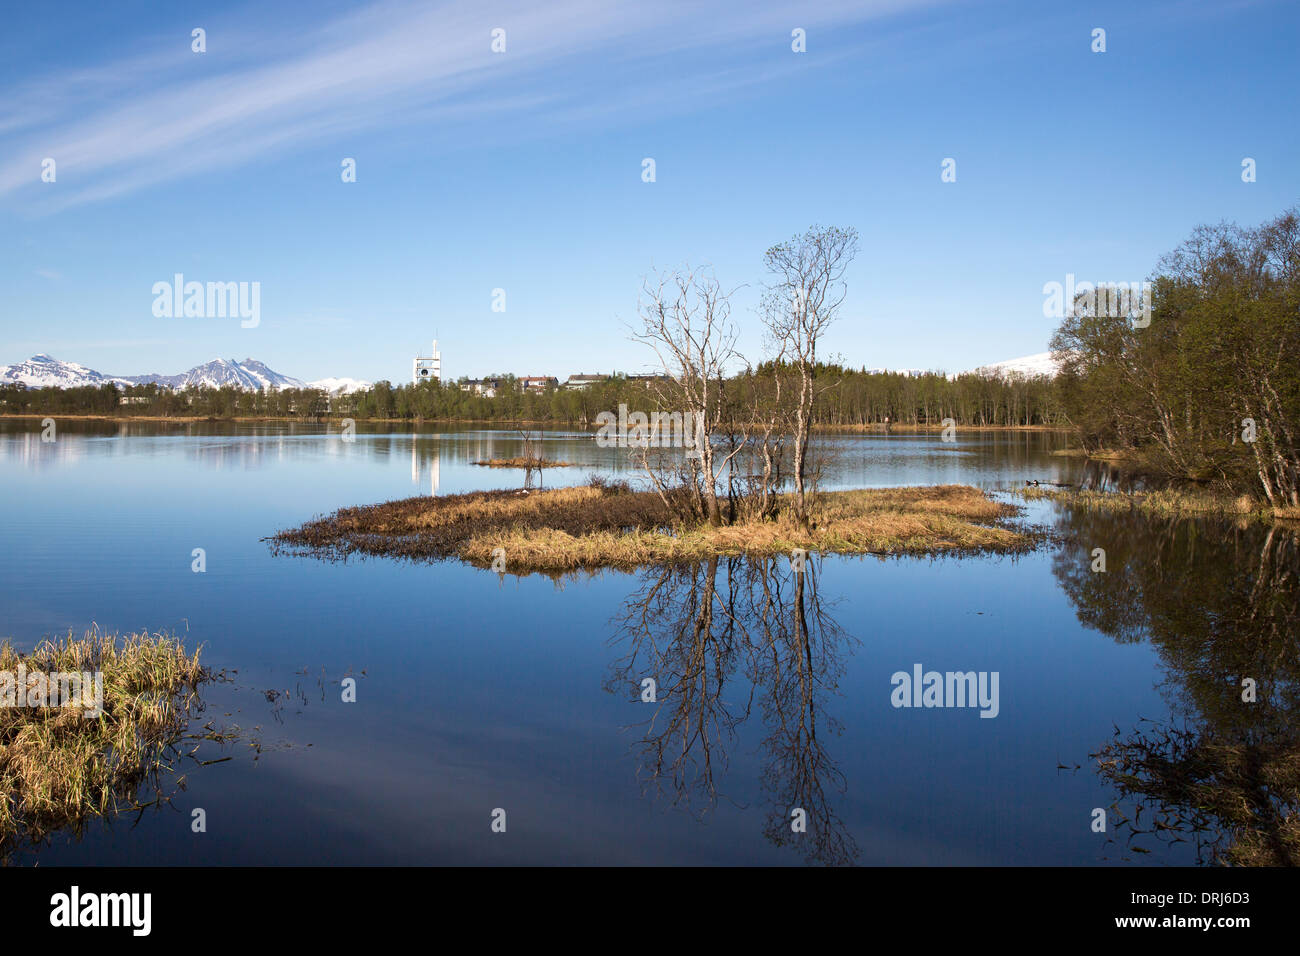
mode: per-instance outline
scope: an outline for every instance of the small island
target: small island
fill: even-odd
[[[553,572],[681,564],[725,556],[769,556],[799,551],[881,555],[1025,551],[1036,544],[1031,534],[1005,526],[1018,510],[971,486],[953,485],[822,492],[811,499],[807,529],[788,508],[766,516],[737,516],[728,524],[713,525],[704,516],[684,520],[682,502],[663,499],[657,492],[632,490],[627,484],[596,481],[587,485],[541,491],[481,491],[442,497],[416,497],[368,506],[346,508],[270,538],[275,550],[340,560],[350,555],[380,555],[419,559],[457,558],[485,568],[500,560],[510,573]]]
[[[474,461],[474,465],[483,467],[533,470],[547,468],[577,467],[576,463],[561,461],[554,461],[541,458],[515,457],[506,459],[493,459]]]

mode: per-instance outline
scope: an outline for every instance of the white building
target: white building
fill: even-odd
[[[434,340],[431,355],[427,357],[417,356],[413,361],[413,384],[428,381],[441,381],[440,354],[437,347],[437,340]]]
[[[494,398],[503,385],[499,379],[471,379],[461,383],[461,390],[466,391],[489,398]]]

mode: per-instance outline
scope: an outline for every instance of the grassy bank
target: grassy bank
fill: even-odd
[[[91,692],[67,706],[49,706],[49,699],[19,686],[17,676],[9,678],[7,706],[0,706],[0,849],[7,853],[19,845],[38,843],[57,829],[79,830],[88,819],[138,807],[140,793],[159,785],[186,730],[190,707],[196,702],[199,685],[213,677],[199,662],[199,653],[188,654],[179,642],[164,635],[133,634],[122,638],[91,632],[81,639],[69,638],[44,642],[28,655],[20,654],[7,642],[0,646],[0,672],[17,675],[22,667],[27,674],[102,673],[102,712]]]
[[[813,506],[810,529],[804,532],[788,514],[715,528],[703,522],[684,522],[653,492],[597,484],[523,494],[512,491],[477,492],[445,497],[421,497],[343,510],[269,538],[276,550],[334,558],[355,554],[426,558],[457,558],[486,567],[504,552],[505,570],[559,572],[607,567],[628,569],[640,566],[688,563],[726,555],[771,556],[801,548],[813,552],[877,555],[1024,550],[1032,546],[1030,537],[1001,524],[1017,510],[967,485],[858,490],[819,494]]]
[[[1300,520],[1300,509],[1272,508],[1266,500],[1245,496],[1234,496],[1201,489],[1171,488],[1131,494],[1116,492],[1035,487],[1018,489],[1015,493],[1027,500],[1051,499],[1077,507],[1099,510],[1118,511],[1136,510],[1152,515],[1237,517],[1261,520]]]

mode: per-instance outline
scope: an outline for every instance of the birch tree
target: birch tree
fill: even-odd
[[[712,527],[723,524],[718,492],[721,476],[744,445],[743,441],[723,454],[711,440],[722,420],[724,409],[724,390],[728,367],[741,359],[736,350],[737,331],[730,320],[730,292],[725,292],[711,270],[687,268],[645,279],[638,307],[642,327],[633,336],[653,349],[665,376],[652,386],[662,406],[692,415],[696,444],[687,460],[695,478],[694,487],[704,516]]]
[[[778,366],[787,366],[795,373],[789,390],[792,467],[795,517],[804,528],[808,527],[809,445],[816,397],[827,385],[815,382],[819,340],[837,317],[848,290],[843,278],[857,251],[858,233],[851,228],[813,226],[802,235],[767,249],[764,262],[773,277],[764,294],[762,311],[764,323],[777,353],[775,359]]]

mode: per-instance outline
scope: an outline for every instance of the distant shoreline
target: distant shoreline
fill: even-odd
[[[291,416],[168,416],[31,413],[0,413],[0,419],[36,419],[52,418],[56,420],[77,421],[200,423],[249,423],[282,422],[305,424],[325,424],[342,422],[348,416],[333,416],[302,418]],[[400,418],[367,418],[354,420],[358,426],[369,423],[388,424],[463,424],[494,425],[506,428],[523,425],[557,429],[597,431],[599,426],[541,420],[523,419],[518,420],[457,418],[422,419]],[[1072,432],[1071,426],[1039,425],[956,425],[957,430],[968,431],[1013,432]],[[884,423],[830,424],[813,426],[814,432],[887,433]],[[941,432],[946,426],[939,424],[890,424],[887,431],[908,432]]]

